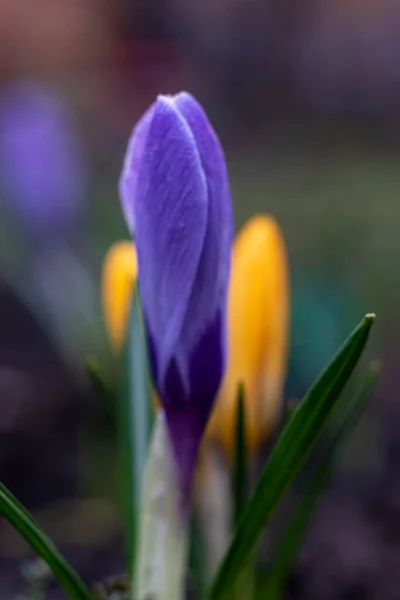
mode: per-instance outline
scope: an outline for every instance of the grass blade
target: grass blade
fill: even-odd
[[[143,471],[146,461],[150,435],[151,413],[150,381],[148,367],[147,350],[138,292],[134,292],[131,310],[128,339],[123,358],[123,372],[119,416],[120,449],[121,455],[123,502],[124,506],[124,530],[127,552],[127,564],[129,576],[133,576],[135,557],[135,546],[137,531],[137,518],[141,500]]]
[[[104,378],[97,363],[93,360],[88,358],[85,363],[85,369],[91,389],[95,397],[99,399],[110,413],[110,408],[115,407],[115,399],[114,394],[110,387]]]
[[[76,572],[64,558],[38,526],[25,508],[19,503],[5,486],[1,483],[0,488],[0,512],[20,534],[35,552],[38,555],[47,563],[55,577],[68,595],[73,600],[93,600],[93,597],[89,590]]]
[[[233,525],[232,530],[235,530],[241,516],[247,500],[248,488],[248,476],[247,469],[248,463],[247,459],[246,432],[246,414],[245,393],[243,384],[239,384],[238,388],[236,408],[235,433],[234,461],[233,478]],[[236,599],[243,598],[244,595],[252,598],[254,585],[254,576],[253,569],[249,566],[236,583],[233,596]]]
[[[365,347],[375,315],[367,315],[345,342],[336,356],[316,381],[294,413],[284,429],[250,499],[245,508],[228,550],[211,586],[209,596],[210,600],[218,600],[229,595],[232,586],[246,565],[264,529],[268,523],[282,496],[307,457],[325,422],[335,405],[343,389],[354,369]]]
[[[363,378],[355,394],[348,404],[340,423],[331,439],[326,452],[318,465],[304,494],[297,505],[274,554],[274,558],[270,568],[270,573],[262,589],[261,597],[273,600],[278,600],[283,597],[283,593],[287,578],[300,548],[305,533],[307,529],[320,495],[328,482],[334,468],[362,415],[365,408],[365,399],[375,380],[378,372],[376,363],[372,363]]]
[[[207,589],[206,580],[207,582],[204,551],[201,539],[201,535],[196,517],[192,516],[190,528],[189,566],[189,571],[192,572],[196,591],[196,597],[199,600],[205,600]]]
[[[239,384],[238,390],[236,412],[234,469],[233,480],[234,514],[233,515],[234,523],[236,527],[246,502],[247,492],[247,459],[246,436],[245,394],[243,385]]]

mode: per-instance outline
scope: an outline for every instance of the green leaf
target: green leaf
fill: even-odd
[[[360,419],[365,409],[365,399],[375,380],[378,372],[376,363],[371,363],[356,392],[347,405],[339,425],[337,425],[328,445],[327,449],[315,470],[304,494],[300,500],[293,513],[275,552],[273,561],[269,569],[269,574],[263,587],[260,597],[272,600],[278,600],[283,597],[283,593],[286,581],[299,550],[305,533],[309,524],[319,497],[325,487],[338,460],[344,448]],[[347,402],[347,398],[344,398],[341,403]]]
[[[124,513],[124,530],[127,552],[127,566],[129,575],[133,576],[135,557],[135,545],[137,533],[137,517],[140,506],[143,483],[143,476],[149,443],[151,424],[151,406],[150,383],[145,335],[139,299],[137,289],[133,295],[133,301],[131,309],[128,339],[123,358],[123,371],[121,391],[119,406],[119,427]]]
[[[235,434],[234,474],[233,475],[234,519],[234,526],[236,526],[241,515],[246,502],[247,492],[247,459],[246,436],[245,394],[244,388],[241,383],[238,388],[236,413]]]
[[[47,563],[55,577],[72,600],[93,600],[93,597],[89,590],[79,576],[71,566],[59,552],[35,522],[28,512],[16,499],[4,485],[0,483],[0,512],[20,534],[36,553]]]
[[[355,367],[366,344],[375,315],[367,315],[345,342],[334,359],[318,378],[292,416],[279,438],[272,454],[265,467],[254,492],[245,508],[228,550],[211,586],[209,596],[210,600],[218,600],[228,594],[236,580],[246,565],[262,533],[272,516],[283,494],[304,462]]]
[[[284,408],[283,420],[282,418],[283,425],[286,425],[294,413],[299,404],[299,399],[295,398],[290,398],[286,403],[286,404]]]
[[[85,362],[85,370],[88,377],[91,388],[96,397],[98,397],[104,404],[108,405],[114,401],[114,394],[105,380],[100,370],[99,366],[95,360],[87,358]]]
[[[101,403],[105,412],[106,417],[112,422],[115,422],[115,415],[117,403],[116,395],[104,378],[96,361],[87,358],[85,364],[85,369],[90,385],[93,394]]]
[[[190,531],[189,562],[189,569],[193,574],[196,591],[196,597],[199,600],[203,600],[207,597],[206,593],[207,589],[206,580],[206,569],[204,551],[203,545],[201,539],[200,529],[195,515],[193,515],[191,520]]]

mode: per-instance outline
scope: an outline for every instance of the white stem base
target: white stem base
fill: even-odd
[[[187,547],[188,527],[181,514],[180,507],[180,497],[175,465],[163,411],[159,411],[155,424],[146,466],[141,511],[139,517],[139,534],[135,574],[133,587],[135,600],[181,600],[184,596],[184,592],[187,562]]]

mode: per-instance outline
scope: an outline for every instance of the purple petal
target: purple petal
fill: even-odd
[[[194,136],[207,183],[208,201],[208,212],[207,229],[203,250],[181,334],[175,353],[176,359],[168,375],[167,399],[171,397],[171,406],[167,417],[182,479],[182,488],[186,494],[189,490],[196,456],[225,367],[226,357],[226,311],[233,225],[232,205],[227,172],[221,146],[200,105],[189,94],[181,93],[172,100],[188,124]],[[190,368],[190,406],[186,408],[180,399],[182,387],[179,375],[189,361]]]
[[[138,253],[140,293],[149,333],[153,339],[157,357],[158,379],[159,383],[163,381],[176,351],[193,288],[206,234],[208,205],[207,188],[195,142],[190,130],[169,98],[160,97],[156,102],[148,132],[135,191],[134,209],[137,249]],[[187,363],[181,370],[183,384],[189,393],[189,368]]]
[[[166,417],[172,445],[175,457],[182,501],[183,517],[187,515],[187,508],[189,505],[193,475],[196,463],[200,442],[202,438],[204,429],[201,424],[205,421],[204,405],[200,404],[191,406],[189,410],[178,411],[170,412],[166,410]]]
[[[51,231],[65,230],[73,226],[77,217],[81,214],[85,191],[85,163],[82,147],[67,113],[62,105],[56,98],[45,93],[41,88],[24,84],[15,84],[3,93],[0,108],[0,169],[2,182],[12,209],[27,228],[38,235],[50,235]]]
[[[138,176],[149,129],[153,116],[154,106],[151,106],[144,114],[134,129],[130,139],[125,157],[124,165],[119,184],[119,188],[121,201],[125,219],[131,233],[133,236],[135,226],[134,213],[134,206]]]
[[[233,221],[231,197],[227,172],[223,152],[217,137],[200,105],[190,94],[182,93],[174,97],[174,103],[178,108],[190,127],[196,142],[207,184],[208,202],[209,207],[206,236],[201,259],[180,340],[180,345],[177,351],[178,365],[184,364],[193,349],[193,341],[203,338],[202,349],[197,355],[196,360],[197,380],[205,382],[208,378],[210,390],[213,381],[222,379],[226,355],[226,315],[220,319],[219,340],[214,324],[217,314],[222,310],[226,312],[228,284],[229,280],[231,248],[233,233]],[[200,375],[198,359],[201,354],[213,353],[215,345],[222,354],[222,360],[209,362]],[[207,330],[210,326],[214,327],[214,336],[207,336]]]
[[[222,148],[202,108],[190,94],[182,93],[173,97],[160,96],[135,129],[128,153],[121,181],[121,191],[126,218],[131,229],[134,222],[139,266],[139,284],[148,337],[153,377],[164,406],[181,480],[184,504],[188,498],[197,453],[215,397],[222,379],[226,360],[226,311],[233,224],[230,190]]]
[[[181,396],[181,384],[178,370],[175,363],[172,364],[167,378],[167,392],[170,398],[178,399],[180,403],[174,402],[166,405],[166,415],[172,443],[175,453],[182,492],[184,507],[188,503],[195,464],[199,448],[215,397],[223,374],[225,359],[225,348],[221,348],[222,338],[221,333],[224,329],[221,312],[219,313],[211,326],[207,328],[205,335],[201,338],[191,356],[191,371],[190,376],[192,395],[189,403],[185,402],[185,398]]]

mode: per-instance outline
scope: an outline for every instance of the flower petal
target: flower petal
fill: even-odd
[[[181,334],[204,245],[207,224],[208,204],[207,188],[200,159],[192,133],[170,99],[165,97],[159,97],[154,107],[135,189],[130,189],[130,194],[135,193],[133,200],[134,219],[136,223],[136,242],[138,254],[140,291],[147,325],[156,357],[159,386],[165,378]],[[189,387],[188,373],[182,370],[183,386]]]
[[[112,246],[108,251],[104,260],[102,278],[102,298],[105,321],[113,347],[116,351],[120,351],[122,347],[126,337],[133,290],[137,279],[137,258],[135,246],[131,241],[120,241]]]
[[[0,97],[0,176],[3,193],[1,201],[6,202],[28,232],[42,242],[44,236],[57,235],[75,230],[84,206],[87,174],[84,154],[80,139],[69,114],[62,102],[55,96],[49,94],[39,86],[20,83],[11,85],[3,90]]]
[[[241,381],[245,387],[247,439],[250,451],[255,451],[275,426],[279,418],[282,405],[282,393],[286,370],[288,349],[289,304],[287,261],[284,242],[279,226],[273,218],[259,214],[248,221],[236,238],[233,254],[233,261],[229,292],[229,341],[228,368],[207,431],[207,436],[220,441],[230,456],[233,452],[237,389]]]
[[[154,110],[153,104],[144,114],[134,129],[128,145],[123,168],[119,183],[119,190],[124,216],[130,232],[133,236],[135,226],[134,215],[134,205],[136,194],[137,181],[146,141]]]
[[[224,365],[225,349],[221,347],[221,332],[222,328],[221,312],[216,315],[213,323],[208,327],[205,334],[194,351],[191,358],[191,390],[190,403],[185,402],[185,396],[181,387],[180,373],[174,360],[168,372],[166,388],[168,397],[174,398],[174,402],[166,405],[166,416],[176,457],[184,503],[188,500],[197,454],[210,413],[213,402],[222,376]],[[217,380],[217,373],[221,374]]]
[[[173,101],[190,128],[195,139],[207,185],[208,205],[207,231],[203,250],[178,348],[176,353],[178,365],[182,371],[191,351],[196,354],[192,361],[194,371],[190,374],[196,381],[191,382],[191,388],[202,390],[201,395],[211,397],[216,393],[223,374],[226,352],[226,320],[222,314],[227,304],[227,294],[230,266],[230,259],[233,230],[233,221],[230,189],[224,156],[220,143],[201,106],[190,94],[183,92],[174,97]]]

